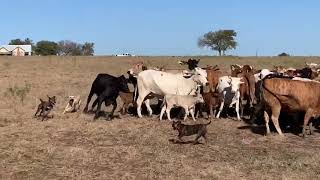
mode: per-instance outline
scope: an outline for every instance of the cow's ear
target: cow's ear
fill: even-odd
[[[234,65],[230,65],[231,71],[234,71],[235,69]]]
[[[198,64],[200,61],[200,59],[198,59],[197,62]]]

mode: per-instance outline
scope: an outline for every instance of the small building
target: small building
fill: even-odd
[[[0,55],[15,56],[31,56],[32,50],[32,46],[30,45],[4,45],[0,46]]]

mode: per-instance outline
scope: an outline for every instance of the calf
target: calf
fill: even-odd
[[[56,98],[55,96],[51,97],[47,96],[48,97],[48,101],[43,101],[40,97],[40,104],[38,106],[36,113],[34,115],[35,118],[39,112],[41,113],[37,116],[41,116],[42,117],[42,121],[46,118],[48,118],[48,116],[51,111],[56,103]]]
[[[222,94],[222,101],[220,106],[219,111],[216,117],[219,118],[222,111],[224,107],[225,102],[229,103],[229,107],[232,107],[235,103],[236,105],[237,120],[241,120],[239,113],[239,109],[240,89],[240,84],[244,83],[241,80],[242,78],[233,77],[229,76],[223,76],[219,78],[219,83],[217,88],[219,93]],[[227,102],[230,101],[231,99],[231,102]]]
[[[174,107],[180,107],[184,108],[185,112],[184,120],[186,120],[187,117],[189,113],[189,111],[191,115],[193,120],[195,121],[194,115],[195,109],[195,104],[204,102],[203,98],[201,94],[196,94],[198,95],[165,95],[164,97],[163,106],[161,110],[160,117],[160,119],[161,121],[165,110],[169,120],[171,121],[170,112],[170,110]]]
[[[216,111],[219,107],[222,101],[222,99],[221,94],[220,94],[216,92],[207,92],[202,94],[204,100],[204,104],[207,111],[206,110],[207,114],[209,120],[210,119],[213,117],[215,117]],[[199,113],[202,113],[202,109],[200,108],[201,109],[197,109],[196,116],[197,118]]]
[[[132,96],[134,96],[133,92],[126,93],[124,92],[119,92],[119,95],[121,99],[123,102],[123,104],[120,111],[121,111],[122,116],[123,115],[128,112],[128,109],[129,105],[134,103],[133,99],[134,97]]]
[[[95,80],[93,81],[90,92],[88,96],[86,105],[84,109],[84,113],[88,112],[88,106],[90,102],[93,95],[95,94],[98,96],[97,98],[92,105],[92,110],[97,105],[98,105],[97,109],[95,113],[94,119],[98,119],[102,103],[105,102],[106,107],[107,106],[112,104],[113,108],[111,112],[108,117],[108,118],[112,118],[115,110],[117,106],[117,104],[116,100],[118,96],[120,91],[125,92],[129,92],[129,89],[127,84],[127,80],[123,75],[119,77],[115,77],[108,74],[98,74]]]
[[[63,112],[63,114],[68,113],[76,112],[80,109],[81,103],[80,95],[76,96],[69,96],[69,101],[66,106]]]

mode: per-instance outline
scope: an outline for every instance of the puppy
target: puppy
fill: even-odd
[[[192,135],[197,134],[197,136],[195,140],[194,139],[194,144],[200,143],[198,141],[202,136],[207,142],[207,125],[209,125],[211,123],[211,119],[207,124],[202,124],[188,125],[182,124],[181,121],[173,122],[172,125],[173,129],[178,131],[178,140],[182,142],[184,141],[181,138],[184,136],[188,136]]]
[[[76,96],[69,96],[69,101],[65,108],[63,112],[63,114],[68,113],[77,112],[80,108],[81,104],[81,100],[80,95]]]
[[[51,111],[56,103],[56,98],[55,96],[51,97],[50,98],[47,94],[48,100],[49,101],[45,101],[40,98],[40,104],[38,106],[36,113],[35,112],[34,117],[37,117],[37,115],[40,111],[40,115],[39,113],[38,117],[42,116],[40,117],[42,117],[42,121],[46,118],[48,118],[48,116]]]

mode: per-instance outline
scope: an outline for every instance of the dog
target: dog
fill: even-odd
[[[172,125],[173,129],[178,131],[178,140],[182,142],[183,142],[182,137],[185,136],[190,136],[196,134],[197,134],[197,136],[195,140],[194,139],[194,144],[200,143],[198,141],[202,136],[207,142],[207,125],[209,125],[211,123],[211,119],[207,124],[202,124],[188,125],[182,124],[181,121],[173,122]]]
[[[36,113],[35,112],[34,117],[39,117],[40,117],[41,115],[42,119],[43,122],[45,118],[48,118],[48,116],[51,111],[56,103],[56,98],[55,96],[51,97],[50,98],[47,94],[48,100],[49,101],[45,101],[40,98],[40,104],[38,106]],[[37,116],[37,115],[39,112],[41,113]]]
[[[66,106],[63,112],[63,114],[67,113],[71,113],[76,112],[80,109],[81,103],[81,99],[80,95],[76,96],[71,96],[67,97],[69,98],[69,101]]]

